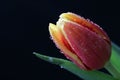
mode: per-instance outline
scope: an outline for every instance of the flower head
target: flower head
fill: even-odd
[[[111,43],[109,38],[103,29],[96,24],[90,21],[91,20],[84,19],[84,18],[73,13],[67,12],[69,13],[64,13],[60,15],[60,18],[56,24],[57,25],[55,25],[51,23],[49,25],[49,31],[52,38],[56,45],[63,53],[66,57],[72,61],[79,67],[83,69],[88,70],[98,69],[102,68],[109,59],[111,54]]]

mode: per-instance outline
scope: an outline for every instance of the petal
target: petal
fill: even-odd
[[[82,17],[77,15],[73,13],[67,12],[69,13],[64,13],[60,15],[60,17],[74,22],[79,24],[89,29],[97,34],[104,39],[110,44],[110,40],[106,33],[104,32],[102,28],[99,28],[101,27],[91,21],[87,19],[87,20]]]
[[[49,26],[49,31],[52,38],[58,48],[63,52],[65,56],[74,62],[80,67],[84,69],[86,69],[86,68],[82,63],[78,56],[74,53],[72,51],[69,45],[61,32],[59,28],[55,25],[50,23]]]
[[[103,38],[99,36],[95,33],[87,28],[83,27],[85,26],[79,25],[76,23],[66,20],[62,21],[64,22],[64,25],[61,30],[62,30],[63,33],[66,39],[70,45],[71,47],[74,51],[79,57],[85,65],[86,66],[91,69],[99,69],[103,67],[106,61],[108,61],[110,54],[110,45],[108,45],[108,44]]]

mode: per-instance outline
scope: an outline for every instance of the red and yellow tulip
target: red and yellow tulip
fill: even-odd
[[[49,25],[49,30],[51,37],[55,43],[56,45],[62,52],[66,57],[72,61],[79,67],[83,69],[88,70],[98,69],[102,68],[109,59],[111,54],[111,43],[109,38],[103,29],[96,24],[90,21],[91,20],[84,19],[84,18],[73,13],[67,12],[69,13],[64,13],[60,15],[60,17],[58,21],[55,25],[51,23]]]

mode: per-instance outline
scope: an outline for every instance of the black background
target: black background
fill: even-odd
[[[7,0],[1,0],[0,3],[0,80],[52,80],[79,80],[79,78],[65,70],[60,68],[59,66],[53,65],[37,58],[31,53],[34,52],[38,52],[45,55],[63,58],[65,58],[58,50],[50,39],[49,33],[48,30],[48,25],[50,22],[55,23],[58,19],[60,14],[64,12],[72,12],[88,18],[102,27],[108,34],[111,40],[119,45],[120,45],[120,39],[119,35],[120,33],[119,29],[120,21],[120,9],[119,2],[112,1],[108,0],[60,0]]]

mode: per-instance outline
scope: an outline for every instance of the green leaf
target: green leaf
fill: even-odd
[[[112,54],[110,60],[106,66],[105,67],[114,77],[120,80],[120,49],[116,44],[112,42]]]
[[[83,70],[78,67],[73,63],[67,60],[62,59],[53,57],[47,56],[40,54],[39,54],[35,52],[32,54],[34,54],[39,58],[41,59],[49,62],[60,66],[65,69],[71,72],[81,78],[85,80],[118,80],[109,75],[105,73],[99,71],[93,70],[95,71],[89,71]]]
[[[113,65],[120,74],[120,49],[116,44],[112,43],[112,53],[110,61],[112,65],[113,63]]]

